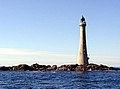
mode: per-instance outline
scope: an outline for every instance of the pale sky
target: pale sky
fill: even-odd
[[[76,64],[77,60],[78,51],[79,45],[79,24],[82,14],[86,18],[87,28],[86,27],[87,37],[87,44],[88,54],[90,58],[89,61],[93,63],[101,64],[105,64],[111,66],[120,66],[120,0],[0,0],[0,66],[5,65],[9,66],[10,65],[24,64],[28,64],[30,65],[34,63],[45,64],[51,64],[51,65],[55,64],[59,65],[64,64]]]

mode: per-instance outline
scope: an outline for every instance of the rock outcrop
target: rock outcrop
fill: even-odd
[[[27,71],[28,70],[32,71],[33,70],[32,67],[29,66],[25,64],[21,64],[17,66],[12,66],[12,69],[15,70]]]
[[[56,69],[58,70],[71,71],[75,71],[75,70],[78,65],[79,64],[74,64],[76,65],[62,65]]]
[[[55,71],[53,70],[58,71],[83,71],[98,70],[120,70],[120,68],[110,67],[109,67],[105,65],[90,64],[86,65],[80,65],[76,64],[70,65],[62,65],[58,67],[56,66],[58,65],[49,66],[51,65],[40,65],[36,63],[37,64],[34,64],[30,66],[25,64],[21,64],[17,66],[7,67],[4,66],[0,67],[0,70],[3,71],[11,71],[9,70],[18,71],[53,71],[51,70]]]
[[[0,66],[0,70],[5,71],[12,70],[12,67],[8,67],[2,66],[1,68]]]

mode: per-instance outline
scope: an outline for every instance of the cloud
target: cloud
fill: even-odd
[[[31,55],[29,56],[35,55],[33,56],[38,56],[43,55],[41,56],[46,55],[44,56],[48,55],[51,56],[49,55],[54,56],[65,56],[63,57],[71,56],[71,57],[74,55],[64,54],[66,53],[61,53],[53,52],[43,51],[32,49],[21,49],[15,48],[17,49],[13,48],[0,48],[0,55],[18,55],[23,56],[27,56]]]
[[[32,49],[26,49],[10,48],[0,48],[0,65],[1,63],[4,64],[8,64],[6,65],[11,64],[9,65],[17,63],[18,64],[24,63],[31,64],[32,64],[36,62],[42,64],[59,64],[57,65],[68,63],[75,63],[76,61],[75,55],[72,55],[67,53],[53,52],[43,51]]]
[[[19,49],[15,48],[17,49],[13,48],[0,48],[0,54],[3,55],[19,55],[23,56],[27,55],[25,56],[30,55],[40,55],[42,53],[42,54],[46,54],[47,52],[40,52],[36,50],[28,49]]]
[[[109,55],[105,56],[99,55],[100,56],[95,55],[97,56],[94,55],[90,57],[90,62],[100,64],[104,64],[110,66],[116,66],[114,67],[119,66],[120,68],[120,63],[119,65],[120,61],[120,56],[114,55]]]
[[[75,64],[77,61],[77,54],[75,55],[66,53],[58,52],[52,52],[44,51],[33,49],[27,49],[11,48],[0,48],[0,65],[8,65],[23,64],[23,63],[26,64],[31,64],[35,63],[44,64],[51,64],[49,65],[55,64],[59,65],[64,64]],[[120,60],[119,61],[120,57],[120,56],[115,56],[109,55],[111,56],[107,55],[108,56],[100,55],[91,55],[89,61],[93,63],[102,64],[106,64],[112,66],[119,66]]]

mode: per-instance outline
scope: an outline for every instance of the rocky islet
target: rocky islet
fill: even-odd
[[[115,71],[120,70],[120,68],[110,67],[109,67],[105,65],[99,64],[101,65],[94,64],[90,63],[92,64],[84,65],[73,64],[69,65],[63,65],[59,66],[55,65],[50,66],[52,65],[40,65],[36,63],[37,64],[33,64],[30,66],[26,64],[22,64],[15,66],[8,67],[2,66],[0,68],[1,71],[85,71],[100,70],[117,70]]]

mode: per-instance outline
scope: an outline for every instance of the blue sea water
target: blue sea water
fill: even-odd
[[[70,71],[52,71],[44,72],[26,71],[0,71],[0,89],[120,89],[120,71],[86,71],[82,72]]]

